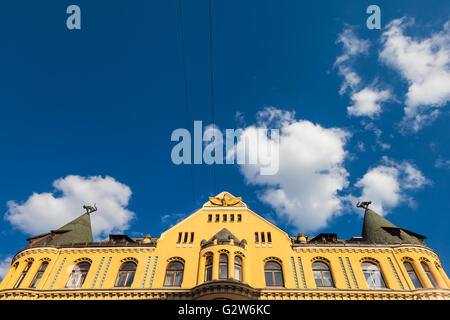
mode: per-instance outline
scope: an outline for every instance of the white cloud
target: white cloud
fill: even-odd
[[[11,265],[12,258],[13,257],[9,256],[1,260],[0,261],[0,281],[3,279],[9,270]]]
[[[375,126],[373,122],[365,123],[367,122],[363,121],[361,123],[364,127],[365,130],[373,131],[373,132],[375,136],[375,143],[376,143],[373,147],[372,145],[372,150],[375,151],[377,146],[378,146],[383,150],[390,149],[391,147],[390,145],[386,143],[381,140],[381,136],[383,132],[377,127]]]
[[[248,184],[261,185],[264,189],[259,195],[260,199],[274,208],[278,216],[286,218],[302,231],[313,231],[325,226],[330,218],[340,213],[342,206],[338,193],[348,185],[347,178],[348,174],[343,165],[347,152],[344,147],[349,136],[348,132],[338,128],[326,128],[306,120],[295,120],[293,113],[273,108],[266,108],[257,115],[258,125],[245,128],[242,136],[237,144],[237,148],[244,148],[243,144],[247,141],[247,150],[250,155],[258,152],[256,144],[252,139],[258,136],[257,130],[269,126],[264,120],[280,125],[279,154],[279,172],[274,175],[259,175],[261,164],[251,165],[240,165],[240,170]]]
[[[380,53],[380,60],[397,70],[407,81],[409,86],[406,96],[406,105],[404,109],[405,115],[402,123],[411,130],[416,132],[436,118],[440,114],[436,108],[445,106],[450,99],[450,21],[444,24],[443,31],[431,34],[429,38],[417,39],[405,35],[404,30],[415,22],[402,18],[394,20],[388,24],[382,36],[383,49]]]
[[[354,185],[361,190],[361,194],[357,199],[372,201],[371,208],[382,215],[388,214],[390,210],[404,202],[413,203],[412,199],[409,194],[409,192],[419,189],[431,183],[422,173],[422,172],[406,161],[400,163],[389,159],[387,157],[383,157],[380,165],[376,167],[369,169],[365,175]],[[356,197],[349,197],[349,200],[355,201]]]
[[[350,27],[346,27],[342,33],[338,37],[336,43],[342,44],[343,54],[337,57],[334,66],[338,68],[338,73],[344,78],[339,93],[342,95],[348,91],[353,104],[347,107],[347,112],[349,116],[365,116],[373,118],[382,112],[381,103],[390,100],[391,96],[389,90],[380,90],[375,88],[373,84],[365,87],[360,86],[362,79],[353,69],[352,63],[357,55],[367,54],[370,45],[368,41],[358,38]]]
[[[25,233],[33,235],[41,234],[60,227],[84,213],[83,205],[97,203],[98,212],[91,214],[91,218],[93,234],[96,239],[106,236],[110,233],[120,233],[128,228],[130,220],[134,218],[135,214],[126,209],[132,193],[129,187],[108,176],[104,177],[99,176],[83,177],[75,175],[70,175],[54,181],[53,186],[56,190],[52,193],[33,193],[25,202],[7,201],[8,210],[5,215],[6,220]]]
[[[368,41],[357,38],[353,31],[349,26],[338,36],[336,43],[342,44],[343,54],[336,59],[334,66],[338,68],[338,72],[344,79],[339,92],[342,96],[349,88],[353,92],[357,86],[361,81],[360,77],[352,68],[349,64],[352,58],[361,54],[368,54],[369,43]]]
[[[381,107],[381,102],[384,102],[390,99],[390,92],[387,90],[378,90],[370,87],[366,87],[360,91],[355,92],[351,95],[352,105],[347,107],[347,111],[350,116],[366,116],[372,118],[380,114],[382,110]]]
[[[450,160],[443,159],[442,157],[438,157],[438,158],[435,162],[435,167],[438,168],[450,168]]]
[[[344,53],[336,59],[336,64],[341,64],[349,59],[353,56],[361,54],[367,54],[370,44],[367,40],[360,39],[356,36],[351,28],[347,26],[341,34],[340,33],[336,42],[342,44]]]

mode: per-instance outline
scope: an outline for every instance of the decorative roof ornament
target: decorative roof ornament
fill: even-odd
[[[356,207],[361,208],[363,208],[367,210],[369,206],[372,202],[370,201],[364,201],[362,202],[358,201],[358,204],[357,202]]]
[[[97,211],[97,208],[95,203],[94,206],[83,205],[83,208],[86,210],[85,215],[86,213],[89,214],[93,212]]]
[[[241,202],[242,198],[240,197],[235,197],[228,193],[224,192],[214,197],[209,197],[209,199],[210,203],[216,206],[232,206],[236,205]]]

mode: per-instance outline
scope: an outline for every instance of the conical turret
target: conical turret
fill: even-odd
[[[423,245],[424,244],[422,240],[426,237],[396,226],[375,212],[370,209],[366,208],[365,213],[362,232],[362,236],[364,240],[372,243],[383,244],[399,244],[406,243]]]

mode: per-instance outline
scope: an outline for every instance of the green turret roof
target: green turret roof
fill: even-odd
[[[26,240],[30,241],[29,246],[44,245],[64,245],[78,243],[87,243],[93,241],[91,226],[90,216],[89,212],[84,214],[56,230],[52,230],[48,233],[37,236],[28,239]]]
[[[396,226],[375,212],[366,208],[365,213],[362,234],[364,240],[372,243],[381,244],[418,244],[423,245],[424,236],[415,233]]]

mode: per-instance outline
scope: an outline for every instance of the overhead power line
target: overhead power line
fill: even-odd
[[[215,129],[215,109],[214,86],[214,79],[213,56],[213,44],[212,21],[212,0],[209,0],[209,26],[210,48],[210,80],[211,102],[211,109],[212,121],[213,129]],[[216,164],[214,161],[213,166],[213,185],[214,195],[218,194],[217,193],[216,186],[217,185],[216,178]]]
[[[179,7],[180,27],[182,47],[183,70],[184,78],[184,95],[186,114],[186,128],[190,128],[190,122],[189,101],[188,93],[187,76],[186,60],[185,49],[184,28],[183,17],[182,4],[182,0],[179,0]],[[192,164],[190,166],[191,186],[192,192],[193,204],[195,207],[196,199],[195,193],[194,172],[194,168]]]

